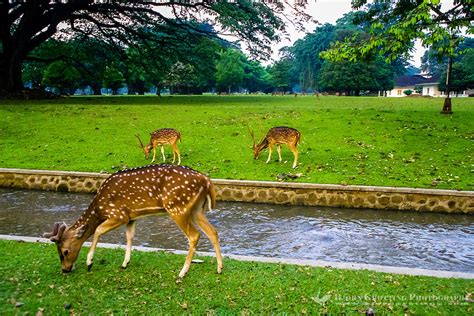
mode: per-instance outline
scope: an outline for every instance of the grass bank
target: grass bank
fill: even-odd
[[[474,188],[472,173],[474,149],[473,142],[474,98],[453,99],[454,115],[439,115],[442,99],[412,98],[330,97],[254,96],[175,96],[159,98],[155,96],[133,97],[122,96],[118,97],[75,97],[43,101],[2,101],[0,108],[0,167],[106,172],[147,164],[138,146],[138,142],[134,135],[139,132],[147,142],[149,131],[170,126],[181,131],[183,163],[216,178],[276,181],[278,175],[290,173],[302,173],[299,182],[415,187],[470,190]],[[272,126],[285,125],[294,127],[302,132],[299,165],[296,170],[291,169],[292,154],[284,147],[282,164],[276,163],[276,151],[270,164],[265,164],[267,153],[263,153],[260,160],[253,160],[248,125],[252,127],[257,135],[261,135]],[[168,160],[172,153],[167,149]]]
[[[284,313],[297,314],[309,313],[350,314],[365,313],[367,308],[372,308],[376,314],[396,314],[463,315],[474,314],[474,305],[468,301],[472,294],[474,282],[470,280],[406,276],[363,271],[356,271],[316,268],[290,265],[243,262],[226,259],[224,272],[220,275],[215,274],[215,263],[213,258],[204,258],[204,264],[194,264],[183,282],[176,282],[176,277],[184,261],[184,256],[161,252],[153,253],[133,252],[130,266],[125,271],[119,268],[123,258],[123,250],[98,249],[93,269],[88,273],[85,264],[86,248],[82,251],[75,271],[69,274],[61,274],[55,246],[51,244],[23,243],[12,241],[0,241],[0,253],[8,255],[7,260],[0,260],[0,314],[34,314],[40,311],[47,315],[68,314],[178,314],[262,314]]]

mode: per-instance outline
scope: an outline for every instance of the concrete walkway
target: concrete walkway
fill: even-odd
[[[233,254],[225,255],[224,253],[224,257],[241,261],[245,261],[269,263],[277,263],[297,265],[330,268],[356,270],[367,270],[379,272],[397,274],[419,276],[426,276],[442,278],[451,278],[474,279],[474,273],[458,272],[401,267],[385,266],[380,265],[344,262],[331,262],[319,260],[304,260],[285,258],[256,257],[252,256],[232,255]],[[5,235],[0,235],[0,239],[17,241],[51,243],[48,239],[36,237]],[[151,252],[158,251],[165,251],[176,254],[182,255],[186,255],[187,251],[134,246],[133,249],[137,251]],[[125,249],[125,245],[102,243],[98,243],[98,247],[115,249],[116,248]],[[201,252],[197,251],[196,256],[207,256],[212,257],[216,255],[212,252]],[[91,243],[87,242],[83,245],[89,247]]]

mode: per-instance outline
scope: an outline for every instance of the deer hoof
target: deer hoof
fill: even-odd
[[[91,264],[87,266],[88,271],[91,271],[92,267],[93,264],[91,262]]]

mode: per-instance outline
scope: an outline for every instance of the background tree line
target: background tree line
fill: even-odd
[[[186,38],[188,31],[174,30],[172,38],[167,34],[158,34],[169,44],[170,50],[164,50],[153,42],[142,41],[133,46],[121,45],[112,45],[108,41],[80,35],[68,38],[51,38],[32,52],[36,58],[24,62],[22,70],[24,82],[32,88],[42,89],[49,87],[62,94],[72,94],[78,89],[89,89],[98,96],[104,88],[110,90],[112,94],[116,94],[120,88],[127,88],[128,94],[142,94],[153,90],[158,94],[166,87],[171,93],[186,94],[198,94],[209,91],[227,92],[242,91],[251,92],[262,91],[267,92],[272,89],[269,69],[258,62],[251,60],[233,44],[218,37],[212,37],[196,34],[192,39]],[[201,24],[193,27],[206,28],[206,32],[213,32],[211,25]]]
[[[380,55],[371,60],[346,61],[331,61],[320,56],[335,43],[354,36],[362,38],[367,36],[363,27],[355,23],[358,13],[348,13],[334,25],[328,24],[320,26],[290,47],[286,47],[279,52],[281,59],[268,66],[263,66],[260,62],[252,60],[235,45],[216,36],[212,38],[197,34],[189,40],[187,32],[176,29],[147,31],[156,33],[171,45],[167,51],[152,41],[143,41],[131,46],[112,44],[107,41],[80,35],[64,38],[51,38],[33,51],[36,59],[23,62],[23,79],[33,88],[51,87],[61,94],[72,94],[78,89],[88,89],[94,94],[101,94],[103,87],[115,95],[121,88],[127,88],[128,94],[143,94],[151,91],[159,94],[165,87],[170,93],[185,94],[198,94],[211,91],[226,93],[239,92],[317,92],[344,93],[349,96],[367,92],[385,91],[393,88],[395,77],[404,74],[414,74],[418,72],[405,57],[398,57],[389,63]],[[474,86],[474,39],[467,38],[456,48],[463,53],[454,60],[452,86],[455,92]],[[421,70],[430,75],[445,78],[447,58],[439,58],[437,52],[432,49],[426,51],[423,57]],[[196,23],[194,27],[210,33],[214,32],[210,25]],[[445,90],[445,80],[440,80],[440,88]]]
[[[432,47],[425,52],[421,62],[421,70],[410,64],[409,56],[400,53],[389,61],[388,54],[382,55],[372,54],[370,58],[348,59],[334,59],[326,54],[335,44],[351,39],[355,39],[359,42],[365,42],[369,37],[369,23],[363,19],[364,12],[350,12],[337,21],[335,25],[327,24],[320,26],[290,47],[285,48],[282,52],[283,58],[273,66],[288,72],[286,76],[280,75],[281,81],[278,86],[286,89],[297,86],[303,91],[338,92],[348,95],[358,95],[362,92],[386,91],[392,89],[394,85],[394,78],[403,75],[413,75],[422,72],[428,76],[440,78],[439,87],[441,91],[446,91],[446,73],[449,60],[448,56],[440,54],[436,47]],[[464,37],[454,49],[453,70],[451,84],[451,91],[462,91],[474,87],[474,38]]]

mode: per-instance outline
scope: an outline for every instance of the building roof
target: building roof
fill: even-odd
[[[426,84],[438,84],[439,80],[440,80],[439,76],[435,76],[428,78],[421,75],[406,75],[395,78],[395,86],[399,86],[404,87],[419,85]]]

